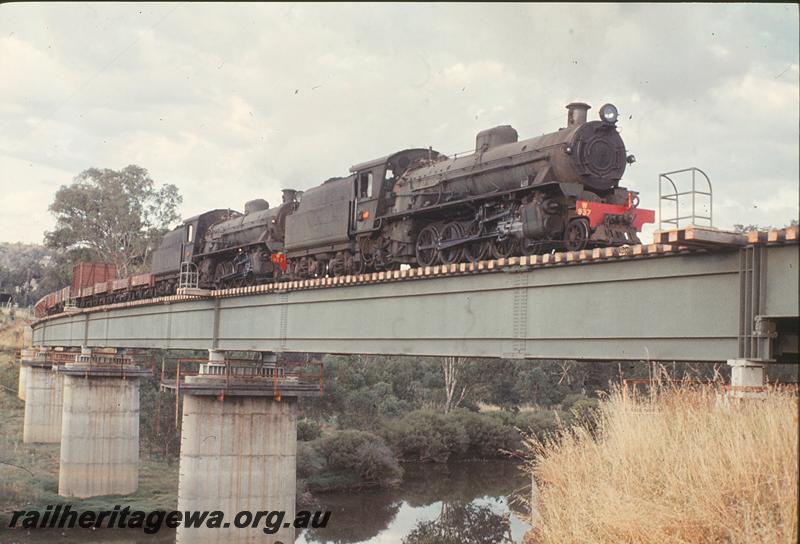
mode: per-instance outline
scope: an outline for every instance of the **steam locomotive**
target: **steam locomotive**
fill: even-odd
[[[589,247],[636,244],[643,224],[654,222],[654,211],[638,208],[638,194],[618,185],[628,164],[634,162],[617,130],[618,110],[610,103],[600,108],[600,120],[587,121],[588,104],[569,103],[566,128],[522,141],[509,124],[478,132],[474,153],[452,159],[429,148],[411,148],[351,167],[349,176],[332,178],[306,191],[284,190],[281,204],[272,208],[262,199],[246,202],[244,212],[216,209],[188,219],[165,236],[153,256],[151,273],[121,289],[88,287],[71,294],[79,307],[174,293],[183,275],[192,274],[200,288],[222,288],[257,284],[287,279],[301,279],[398,269],[402,264],[424,266],[546,252],[555,249],[579,250]]]

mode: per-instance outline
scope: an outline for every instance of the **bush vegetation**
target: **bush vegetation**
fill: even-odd
[[[321,425],[318,421],[311,419],[300,419],[297,423],[297,439],[300,441],[309,441],[314,440],[320,437],[322,430]]]
[[[402,478],[403,471],[398,462],[397,458],[381,437],[365,431],[346,430],[331,432],[321,438],[300,444],[298,448],[297,473],[299,478],[305,479],[306,487],[313,492],[331,488],[377,486],[386,486],[394,484]]]

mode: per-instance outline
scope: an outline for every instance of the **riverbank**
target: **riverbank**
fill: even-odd
[[[539,487],[535,528],[526,541],[531,544],[579,542],[609,543],[628,542],[661,544],[667,542],[796,543],[798,534],[798,398],[777,393],[760,400],[718,402],[714,388],[701,390],[669,389],[625,401],[618,391],[602,402],[596,419],[589,426],[574,427],[551,440],[528,442],[534,458],[530,467]]]

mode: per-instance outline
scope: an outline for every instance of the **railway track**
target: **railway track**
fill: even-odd
[[[40,318],[35,323],[45,322],[58,317],[116,309],[163,304],[195,300],[236,297],[259,294],[277,294],[295,291],[334,288],[447,277],[457,275],[522,272],[534,269],[567,266],[577,266],[595,263],[658,258],[702,252],[728,251],[747,246],[777,245],[794,244],[798,242],[798,226],[744,234],[691,227],[669,231],[656,232],[653,239],[659,243],[558,252],[549,254],[494,259],[470,263],[459,263],[362,274],[289,281],[253,286],[214,290],[182,289],[175,295],[75,309],[69,311]]]

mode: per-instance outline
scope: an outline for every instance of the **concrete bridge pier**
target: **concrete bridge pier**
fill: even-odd
[[[758,360],[742,359],[734,359],[726,361],[731,368],[731,385],[730,396],[737,398],[760,398],[766,396],[766,391],[763,390],[764,384],[764,363]]]
[[[117,354],[93,354],[89,348],[82,348],[81,353],[75,356],[75,361],[59,367],[58,372],[63,375],[63,408],[58,492],[61,496],[82,498],[106,495],[125,495],[135,492],[138,487],[139,439],[139,379],[151,373],[134,364],[131,359]]]
[[[51,356],[53,352],[45,349],[35,353],[35,357],[23,359],[20,367],[26,369],[25,402],[23,429],[23,443],[59,443],[61,439],[63,376],[57,372],[58,365]]]
[[[225,360],[224,352],[209,349],[209,362],[201,365],[198,376],[187,376],[180,388],[183,398],[178,510],[222,511],[230,528],[215,529],[178,527],[177,543],[294,543],[295,533],[292,523],[295,513],[296,479],[296,425],[297,421],[296,396],[290,393],[275,395],[275,363],[270,361],[233,363]],[[258,511],[280,511],[285,513],[277,531],[269,534],[264,531],[268,522],[274,525],[276,517],[250,520],[248,528],[235,528],[236,515],[248,510],[255,516]]]
[[[26,361],[32,361],[36,358],[37,349],[31,348],[23,348],[20,352],[19,367],[18,390],[18,397],[21,401],[26,399],[26,386],[28,371],[28,366],[22,363]],[[42,350],[47,348],[38,348]]]

